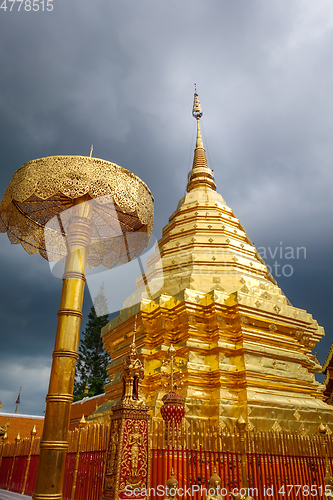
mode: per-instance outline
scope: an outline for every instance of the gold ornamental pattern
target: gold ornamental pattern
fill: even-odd
[[[106,475],[108,476],[115,475],[116,471],[116,464],[117,466],[116,459],[119,440],[119,420],[113,422],[112,429],[110,433],[110,440],[108,454],[106,464]]]
[[[139,255],[148,243],[153,228],[153,197],[147,185],[131,172],[113,163],[100,159],[81,156],[53,156],[30,161],[15,172],[0,205],[0,232],[7,232],[9,240],[15,244],[21,243],[24,249],[30,254],[40,253],[46,260],[53,261],[65,258],[67,253],[66,234],[67,224],[76,199],[85,196],[89,203],[93,203],[94,213],[92,221],[92,233],[87,266],[92,268],[102,264],[110,269],[119,262],[126,262]]]
[[[121,471],[120,492],[124,492],[126,484],[135,487],[141,487],[145,485],[148,471],[147,460],[147,422],[143,420],[126,420],[123,438],[123,445]]]

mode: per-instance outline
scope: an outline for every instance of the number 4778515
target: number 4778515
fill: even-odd
[[[9,10],[10,12],[14,10],[21,11],[19,10],[32,11],[52,11],[54,6],[53,5],[53,0],[3,0],[0,6],[0,9],[3,9],[5,11]]]

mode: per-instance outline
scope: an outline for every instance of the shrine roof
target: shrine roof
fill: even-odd
[[[4,412],[0,412],[0,417],[3,416],[13,418],[18,418],[31,419],[44,420],[44,416],[30,415],[22,414],[8,413]]]
[[[82,400],[76,402],[71,405],[70,424],[70,430],[72,430],[78,423],[83,414],[86,418],[92,414],[105,400],[107,396],[103,393],[95,396],[83,398]]]

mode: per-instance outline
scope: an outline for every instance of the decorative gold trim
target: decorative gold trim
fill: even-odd
[[[72,403],[74,398],[73,397],[73,396],[66,394],[48,394],[46,397],[46,402],[67,402]]]
[[[85,282],[86,282],[86,278],[84,274],[78,272],[68,271],[63,274],[63,280],[68,279],[79,279],[84,281]]]
[[[58,318],[60,316],[67,316],[65,315],[71,316],[75,316],[80,318],[81,320],[83,316],[83,314],[82,313],[76,310],[70,309],[60,309],[57,314]]]
[[[32,499],[35,500],[61,500],[63,499],[63,495],[61,494],[33,494]]]
[[[68,357],[76,359],[78,359],[79,356],[77,352],[76,351],[66,350],[54,350],[52,356],[55,357]]]
[[[68,442],[66,441],[41,441],[40,444],[40,448],[54,450],[67,450],[68,448]]]

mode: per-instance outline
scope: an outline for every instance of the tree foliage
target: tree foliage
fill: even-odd
[[[107,303],[104,292],[104,286],[103,283],[94,302],[95,307],[93,306],[88,316],[85,332],[82,332],[83,336],[80,341],[79,350],[79,357],[77,363],[74,390],[74,401],[82,399],[85,395],[84,393],[87,380],[88,380],[88,397],[100,394],[104,392],[104,385],[107,381],[107,366],[110,362],[109,356],[103,348],[101,334],[101,330],[108,322],[108,312]],[[96,315],[95,306],[97,311],[106,313],[100,317]]]

